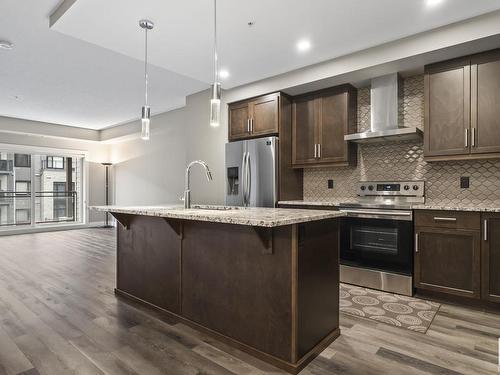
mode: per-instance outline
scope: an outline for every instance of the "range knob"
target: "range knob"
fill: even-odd
[[[404,185],[404,190],[406,190],[406,191],[410,189],[410,186],[408,185]]]
[[[369,185],[368,188],[371,192],[374,188],[373,185]]]
[[[413,190],[417,191],[419,188],[419,186],[417,185],[413,185]]]
[[[363,185],[359,188],[363,191],[367,190],[366,189],[366,186],[364,185]]]

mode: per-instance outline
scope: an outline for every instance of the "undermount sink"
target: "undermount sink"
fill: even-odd
[[[192,209],[210,210],[221,211],[237,210],[241,209],[241,207],[227,206],[220,206],[200,205],[192,205]]]

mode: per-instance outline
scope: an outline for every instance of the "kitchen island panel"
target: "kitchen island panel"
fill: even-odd
[[[292,225],[272,229],[256,228],[247,226],[196,222],[186,222],[184,226],[182,265],[182,312],[183,316],[217,332],[286,361],[291,361],[292,293],[291,283],[292,273],[291,269]]]
[[[325,337],[325,333],[334,332],[339,326],[339,249],[338,220],[326,220],[299,225],[298,242],[298,275],[297,279],[298,293],[298,305],[297,309],[298,323],[297,353],[299,358],[303,357]]]
[[[175,313],[180,313],[180,285],[181,279],[180,270],[181,237],[178,231],[181,223],[173,221],[169,222],[163,218],[134,215],[121,216],[122,221],[128,222],[128,229],[121,225],[117,225],[117,289],[157,306]]]

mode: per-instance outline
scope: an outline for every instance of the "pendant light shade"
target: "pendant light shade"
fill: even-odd
[[[150,107],[148,106],[143,106],[142,108],[141,125],[142,123],[141,130],[141,139],[145,140],[149,140],[150,136]]]
[[[219,80],[218,67],[217,44],[217,0],[214,0],[214,82],[211,88],[210,111],[210,125],[213,127],[217,127],[220,125],[221,107],[221,86]]]
[[[221,99],[221,90],[220,83],[217,82],[212,85],[211,89],[212,93],[210,103],[210,125],[213,127],[218,127],[220,124],[221,102],[220,97]]]
[[[150,120],[151,114],[150,107],[148,104],[148,41],[148,30],[153,30],[154,24],[151,20],[143,20],[138,21],[140,26],[145,32],[145,64],[144,68],[145,90],[145,103],[142,107],[141,118],[141,139],[146,140],[150,140]]]

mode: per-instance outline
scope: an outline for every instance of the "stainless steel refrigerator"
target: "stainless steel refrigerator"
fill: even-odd
[[[278,179],[277,175],[278,137],[266,137],[255,139],[226,143],[225,154],[226,193],[225,204],[231,206],[262,207],[275,207],[277,200],[277,183]]]

